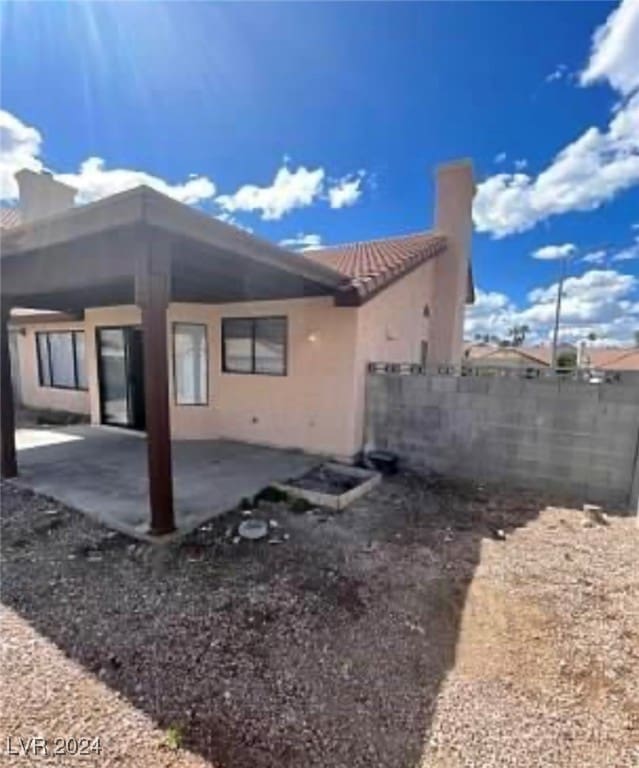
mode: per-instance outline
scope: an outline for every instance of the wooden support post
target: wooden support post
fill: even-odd
[[[10,306],[4,306],[4,301],[0,315],[0,427],[1,477],[6,478],[14,477],[18,474],[15,443],[15,421],[13,391],[9,345],[9,332],[8,327],[10,311]]]
[[[135,283],[136,303],[141,307],[144,350],[144,377],[148,462],[151,533],[157,535],[167,534],[175,529],[173,498],[168,372],[167,311],[170,295],[170,248],[167,242],[151,239],[142,241],[136,264]]]

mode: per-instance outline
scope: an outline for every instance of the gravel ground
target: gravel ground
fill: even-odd
[[[583,526],[582,513],[534,495],[402,476],[389,480],[341,514],[293,514],[285,504],[263,504],[256,515],[279,524],[272,528],[274,543],[233,541],[240,513],[229,515],[170,547],[151,547],[111,534],[70,509],[7,484],[2,487],[2,647],[0,735],[5,765],[47,764],[47,760],[7,755],[6,739],[34,736],[100,738],[101,755],[48,758],[50,765],[263,767],[268,766],[394,767],[529,766],[621,767],[639,765],[639,626],[636,522],[630,518],[611,517],[608,525]]]

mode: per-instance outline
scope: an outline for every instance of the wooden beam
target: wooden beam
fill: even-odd
[[[11,365],[9,345],[9,332],[8,328],[10,308],[3,303],[2,311],[0,315],[0,449],[1,453],[0,462],[0,473],[3,478],[9,478],[14,477],[18,474],[15,443],[15,422],[12,379],[11,381]]]
[[[135,287],[136,303],[141,307],[144,350],[144,376],[148,463],[151,534],[162,535],[175,530],[173,495],[169,402],[167,320],[167,310],[170,294],[170,244],[164,240],[145,238],[140,245],[136,261]]]

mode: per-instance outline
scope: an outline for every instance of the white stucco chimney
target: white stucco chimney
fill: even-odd
[[[22,220],[28,222],[57,214],[72,207],[77,190],[70,186],[55,180],[51,174],[47,172],[38,173],[28,169],[23,169],[14,174],[19,188],[19,204]]]
[[[435,229],[447,237],[449,248],[435,259],[435,276],[429,334],[429,364],[459,365],[462,358],[464,313],[468,289],[472,226],[472,203],[475,192],[475,187],[472,162],[466,159],[439,166],[436,171]]]

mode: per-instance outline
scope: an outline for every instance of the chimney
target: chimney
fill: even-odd
[[[23,169],[14,174],[19,188],[19,205],[23,222],[29,222],[57,214],[72,207],[77,190],[72,187],[55,180],[50,172],[38,173],[28,169]]]
[[[460,365],[463,347],[464,311],[469,289],[472,227],[472,203],[475,192],[475,185],[471,160],[464,159],[439,166],[436,173],[435,229],[447,238],[448,248],[435,259],[433,295],[429,333],[429,363],[437,365]]]

